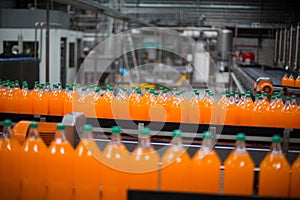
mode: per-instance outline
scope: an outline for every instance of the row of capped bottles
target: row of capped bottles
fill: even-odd
[[[299,73],[297,78],[295,79],[292,73],[291,73],[289,77],[286,73],[284,76],[283,76],[281,81],[282,83],[281,82],[282,86],[284,86],[295,87],[300,88],[300,73]]]
[[[81,88],[76,88],[76,85],[68,85],[64,90],[60,84],[54,84],[51,89],[50,83],[42,84],[35,83],[35,87],[30,91],[26,82],[24,82],[21,90],[17,81],[13,82],[2,81],[0,85],[0,112],[28,114],[56,115],[60,116],[72,112],[84,112],[87,117],[107,118],[141,120],[147,120],[167,122],[181,122],[205,124],[221,124],[232,125],[255,126],[277,127],[300,128],[299,117],[300,119],[300,108],[297,103],[297,99],[295,95],[283,97],[281,93],[276,92],[270,97],[264,92],[257,94],[254,102],[251,96],[251,92],[243,93],[236,92],[231,94],[223,91],[220,99],[216,102],[213,92],[207,89],[203,98],[200,98],[200,94],[198,90],[194,90],[191,98],[187,99],[184,94],[184,90],[178,90],[175,88],[171,91],[162,87],[158,91],[153,88],[146,88],[142,92],[141,88],[132,88],[130,92],[123,86],[119,86],[116,96],[112,87],[108,85],[106,90],[102,96],[100,89],[95,85],[85,86]]]
[[[121,137],[121,129],[113,126],[111,140],[102,153],[93,139],[91,125],[84,125],[81,140],[75,150],[66,139],[64,132],[65,126],[58,123],[54,141],[47,148],[39,136],[37,122],[31,122],[27,140],[21,146],[11,133],[11,121],[5,119],[2,137],[0,141],[0,199],[118,199],[126,199],[126,193],[128,189],[154,190],[185,192],[237,195],[254,195],[254,163],[246,148],[245,134],[237,134],[235,148],[224,162],[224,176],[222,186],[220,182],[220,174],[221,160],[213,148],[215,143],[213,136],[210,132],[204,132],[202,145],[191,159],[182,142],[182,134],[180,130],[173,131],[173,138],[170,145],[161,157],[153,147],[150,140],[150,130],[146,128],[140,131],[137,146],[131,154],[122,142]],[[272,139],[272,147],[260,164],[258,191],[258,196],[275,197],[300,197],[300,192],[298,188],[300,181],[300,155],[291,166],[282,153],[280,136],[275,135]]]

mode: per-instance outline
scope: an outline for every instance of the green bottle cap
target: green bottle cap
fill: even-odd
[[[141,133],[141,135],[145,136],[149,136],[150,134],[150,129],[149,128],[146,128],[142,129],[140,133]]]
[[[234,95],[235,94],[239,94],[239,91],[235,91]]]
[[[112,134],[120,134],[121,130],[122,129],[118,126],[113,126],[112,129]]]
[[[160,87],[159,90],[162,91],[165,89],[162,87]]]
[[[230,98],[231,95],[227,93],[226,96],[226,98]]]
[[[38,122],[34,121],[33,120],[30,124],[30,128],[34,129],[38,128]]]
[[[136,89],[136,93],[139,94],[141,94],[141,90],[140,89]]]
[[[245,141],[245,134],[243,133],[238,133],[236,137],[236,140],[239,141]]]
[[[12,121],[9,119],[7,119],[3,121],[3,126],[5,127],[12,126]]]
[[[145,90],[149,90],[149,86],[147,86],[146,85]]]
[[[212,136],[211,132],[207,131],[205,132],[203,132],[203,139],[211,139],[212,137]]]
[[[273,94],[271,97],[272,100],[275,100],[276,98]]]
[[[155,90],[154,88],[151,88],[150,91],[151,94],[153,94]]]
[[[154,95],[157,96],[158,96],[158,91],[154,91]]]
[[[173,89],[172,87],[172,91],[176,91],[178,89],[174,87]]]
[[[72,91],[73,89],[73,87],[71,85],[67,88]]]
[[[290,100],[292,99],[288,96],[287,95],[286,100],[290,101],[288,100]]]
[[[50,86],[50,82],[45,82],[47,83],[45,84]]]
[[[86,91],[87,89],[87,87],[82,87],[82,91]]]
[[[278,135],[274,135],[272,138],[272,142],[275,143],[280,143],[281,141],[281,137]]]
[[[93,128],[93,126],[89,124],[85,124],[83,127],[83,131],[86,132],[91,132]]]
[[[182,131],[180,130],[174,130],[173,133],[173,137],[181,137],[182,135]]]
[[[96,87],[94,91],[97,93],[100,91],[100,88]]]
[[[263,96],[261,96],[256,97],[260,100],[264,99],[261,97]]]
[[[58,123],[57,126],[57,130],[64,130],[65,129],[65,125],[61,123]]]
[[[292,94],[291,99],[296,99],[296,97],[297,96],[293,95]]]
[[[251,94],[247,93],[246,96],[246,98],[251,98]]]
[[[280,93],[278,93],[277,98],[281,98],[282,96],[282,94]]]
[[[199,91],[197,91],[196,90],[195,95],[199,95]]]

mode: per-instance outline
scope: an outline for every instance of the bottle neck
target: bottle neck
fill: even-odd
[[[32,139],[38,139],[39,138],[39,134],[37,128],[31,128],[29,131],[29,138]]]
[[[64,130],[57,130],[55,136],[56,143],[61,143],[65,141],[66,141],[65,133]]]
[[[121,135],[119,134],[112,134],[111,140],[111,144],[113,144],[117,145],[121,144]]]
[[[279,143],[272,143],[271,150],[271,154],[274,155],[282,154],[281,144]]]
[[[11,127],[10,126],[6,126],[3,128],[2,137],[5,138],[10,138],[11,136]]]
[[[143,149],[150,149],[151,147],[150,137],[148,136],[140,136],[139,141],[139,147]]]
[[[182,142],[182,138],[180,137],[174,137],[171,142],[171,146],[174,151],[177,151],[183,149]]]
[[[245,141],[236,141],[235,148],[235,152],[242,153],[246,153],[246,146]]]
[[[201,152],[203,152],[203,154],[206,154],[210,152],[213,147],[213,142],[211,138],[209,139],[204,139],[201,147]]]

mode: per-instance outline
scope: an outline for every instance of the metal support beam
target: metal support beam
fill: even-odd
[[[50,17],[50,0],[47,0],[46,5],[46,55],[45,59],[46,75],[46,82],[50,81],[49,80],[49,54],[50,50],[49,52],[50,45],[49,41],[50,41],[49,31]]]
[[[121,12],[110,8],[96,1],[88,0],[53,0],[53,1],[64,4],[70,5],[84,9],[87,9],[99,11],[104,15],[117,19],[127,21],[133,23],[134,23],[145,26],[154,26],[150,24],[149,24],[139,20],[139,19],[129,16]]]

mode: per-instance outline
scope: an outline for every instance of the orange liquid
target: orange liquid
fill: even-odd
[[[128,186],[132,189],[151,190],[156,190],[158,186],[158,168],[159,156],[156,152],[155,150],[143,150],[142,148],[138,148],[133,151],[131,155],[130,162],[129,171],[132,172],[129,176],[130,176],[130,181],[129,179],[130,186]]]
[[[131,158],[125,146],[121,144],[117,145],[118,144],[108,144],[103,152],[103,156],[101,160],[102,166],[101,170],[104,175],[101,182],[103,186],[103,200],[109,200],[114,199],[127,200],[127,190],[129,186],[128,181],[129,183],[128,168],[128,160]]]
[[[290,170],[290,166],[288,162],[284,156],[282,155],[275,156],[271,156],[271,153],[268,153],[260,165],[259,182],[259,190],[258,192],[259,196],[278,197],[288,197],[289,195]]]
[[[131,119],[136,120],[143,120],[145,119],[144,114],[144,107],[141,102],[142,100],[142,99],[141,95],[137,94],[136,96],[135,94],[135,99],[130,100],[129,103],[130,109],[130,113]]]
[[[6,94],[5,104],[4,108],[5,112],[10,113],[19,113],[19,100],[17,95],[14,90],[15,89],[9,89]]]
[[[253,103],[251,100],[246,100],[246,102],[242,105],[241,105],[239,109],[240,109],[241,116],[240,117],[240,124],[244,126],[253,125],[252,120]]]
[[[252,116],[252,121],[251,119],[253,126],[265,126],[265,125],[264,121],[267,115],[267,112],[265,107],[264,107],[262,102],[258,102],[254,108],[253,107]]]
[[[28,138],[23,145],[22,158],[22,168],[21,172],[22,182],[21,199],[44,199],[46,194],[46,190],[45,161],[45,157],[47,152],[47,148],[42,139],[32,139]]]
[[[113,111],[113,105],[112,107],[113,103],[111,102],[115,101],[115,98],[111,91],[109,92],[105,92],[105,93],[102,98],[103,114],[103,118],[114,118]]]
[[[96,99],[95,97],[94,103],[95,101],[94,106],[94,107],[97,119],[98,118],[103,118],[103,110],[104,108],[102,104],[102,97],[99,95]]]
[[[101,163],[97,159],[100,153],[100,152],[94,140],[90,139],[82,139],[78,145],[76,149],[76,156],[74,160],[74,183],[75,191],[74,200],[81,200],[88,199],[93,200],[100,199],[100,187],[102,179]]]
[[[265,121],[266,126],[271,127],[278,127],[280,120],[281,111],[278,111],[276,108],[276,102],[272,102],[269,106],[266,111],[267,113],[266,112],[266,117],[264,121]]]
[[[21,148],[18,142],[15,138],[12,137],[11,139],[1,138],[0,141],[0,164],[1,162],[0,169],[0,199],[13,200],[15,200],[19,198],[20,190],[20,182],[21,184],[20,175],[20,154]]]
[[[295,78],[294,80],[293,76],[290,76],[288,79],[288,85],[286,86],[294,87],[295,85]]]
[[[58,143],[55,141],[53,141],[50,146],[47,158],[47,170],[48,168],[47,179],[48,185],[47,198],[45,199],[51,200],[56,199],[67,200],[71,200],[73,197],[73,171],[74,165],[73,165],[75,153],[73,148],[68,141],[62,141],[62,143]]]
[[[294,162],[292,166],[291,184],[290,197],[295,198],[300,198],[300,192],[299,188],[300,182],[300,156],[298,156],[298,157]]]
[[[167,113],[164,105],[163,104],[163,103],[156,101],[158,102],[156,102],[152,105],[151,106],[149,112],[150,117],[151,121],[156,121],[165,122],[167,118]]]
[[[188,113],[189,113],[188,117],[188,121],[192,123],[196,123],[199,124],[200,122],[200,98],[192,98],[189,103],[188,106]]]
[[[48,94],[42,92],[38,92],[35,96],[34,94],[33,100],[33,104],[34,104],[33,108],[33,112],[34,114],[38,114],[47,115],[48,113]]]
[[[126,98],[123,97],[115,101],[113,101],[113,111],[114,117],[115,115],[117,119],[130,119],[129,108],[129,100],[130,99]]]
[[[289,83],[288,78],[286,75],[282,78],[282,86],[288,86]]]
[[[295,81],[295,87],[296,87],[300,88],[300,77],[299,75]]]
[[[184,192],[188,191],[188,187],[189,179],[188,173],[190,168],[191,161],[189,156],[185,150],[184,149],[176,151],[171,147],[169,147],[164,154],[162,158],[161,183],[161,190],[168,191],[180,191]]]
[[[248,153],[238,153],[234,151],[233,151],[225,161],[224,166],[225,168],[224,173],[223,194],[240,195],[252,195],[253,191],[254,175],[254,163]]]
[[[20,106],[20,113],[23,114],[33,114],[33,97],[30,91],[26,91],[25,89],[22,93],[20,99],[21,97],[22,106]]]
[[[72,91],[68,93],[67,93],[65,98],[64,101],[64,114],[69,114],[67,113],[73,112],[73,101],[76,101],[77,102],[79,98],[79,94],[76,92]]]
[[[49,115],[63,116],[61,115],[63,115],[64,107],[63,109],[64,103],[63,98],[61,92],[56,91],[52,91],[49,96]]]
[[[181,101],[178,97],[173,97],[175,98],[171,98],[167,106],[168,106],[168,110],[167,121],[172,122],[182,122],[183,118],[183,115]]]
[[[239,123],[239,121],[238,116],[240,116],[236,113],[240,110],[238,110],[238,106],[235,104],[231,104],[227,103],[229,104],[225,104],[225,113],[226,111],[225,119],[224,123],[227,125],[238,125]]]
[[[194,156],[192,160],[190,171],[191,171],[190,176],[189,187],[189,191],[193,192],[208,193],[212,193],[216,194],[219,192],[220,182],[220,170],[221,160],[213,149],[207,154],[203,158],[201,150],[198,150]],[[201,180],[210,180],[208,181],[199,181]]]

